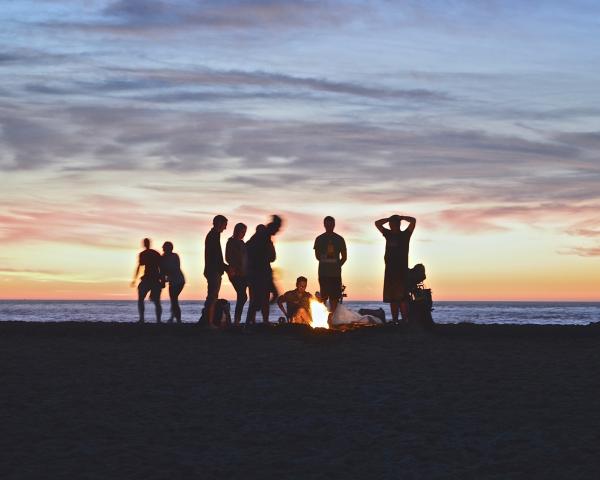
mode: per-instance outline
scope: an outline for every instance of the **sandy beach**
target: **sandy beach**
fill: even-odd
[[[2,479],[46,478],[138,479],[195,478],[283,478],[306,479],[362,478],[595,478],[599,477],[600,410],[598,406],[600,367],[600,327],[445,325],[428,332],[392,327],[370,328],[343,333],[284,327],[233,331],[205,331],[193,326],[75,323],[50,324],[0,322],[2,403]]]

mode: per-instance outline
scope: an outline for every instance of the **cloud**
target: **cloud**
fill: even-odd
[[[26,92],[65,96],[69,94],[93,96],[101,96],[106,93],[129,93],[133,95],[128,98],[154,102],[180,103],[195,102],[212,102],[222,100],[256,99],[308,99],[307,93],[316,93],[329,95],[357,97],[381,101],[395,100],[408,102],[429,103],[443,103],[453,100],[451,96],[442,91],[423,89],[400,89],[390,88],[379,85],[367,85],[351,82],[289,75],[276,72],[204,69],[184,70],[112,69],[118,75],[94,82],[73,81],[59,85],[30,83],[23,86]]]
[[[168,34],[175,34],[186,29],[232,30],[236,31],[260,29],[286,29],[291,27],[322,26],[338,26],[355,18],[368,9],[362,4],[336,1],[297,0],[293,2],[278,0],[214,0],[169,2],[161,0],[116,0],[98,11],[97,19],[87,21],[47,22],[45,26],[64,28],[70,28],[126,35],[137,34],[145,34],[158,31]]]
[[[584,257],[600,257],[600,246],[596,246],[594,247],[576,247],[564,250],[558,253],[569,255],[574,255]]]

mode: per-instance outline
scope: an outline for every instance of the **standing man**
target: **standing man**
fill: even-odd
[[[266,225],[258,225],[255,233],[246,244],[247,248],[248,262],[248,276],[250,296],[249,307],[247,313],[246,324],[254,324],[257,312],[262,312],[263,324],[269,325],[270,301],[271,287],[273,283],[273,274],[271,265],[276,259],[276,252],[272,237],[278,233],[282,225],[282,218],[276,215],[272,215],[272,221]]]
[[[138,303],[139,323],[144,323],[145,297],[150,291],[150,299],[155,306],[157,324],[161,322],[162,309],[160,301],[161,290],[164,286],[164,277],[160,270],[161,261],[161,257],[158,252],[150,248],[151,242],[149,238],[144,238],[142,242],[145,249],[139,254],[138,263],[131,285],[133,288],[138,277],[141,267],[144,266],[144,273],[141,278],[138,287]]]
[[[317,237],[314,244],[315,256],[319,263],[318,273],[320,288],[320,298],[324,304],[329,298],[330,313],[334,313],[342,294],[341,266],[347,261],[347,254],[346,245],[344,239],[333,231],[335,227],[335,218],[328,216],[324,218],[325,232]]]
[[[204,252],[205,260],[204,275],[207,280],[207,295],[204,307],[207,320],[207,324],[209,328],[214,328],[214,316],[216,301],[217,301],[221,285],[222,275],[228,268],[223,259],[223,255],[220,240],[220,234],[226,229],[228,220],[222,215],[216,215],[213,220],[213,227],[206,236],[205,241],[205,248]]]
[[[407,216],[393,215],[391,217],[382,219],[376,221],[375,225],[386,239],[384,288],[383,295],[383,301],[390,304],[390,308],[393,322],[398,322],[399,308],[403,322],[408,321],[408,303],[406,298],[405,285],[406,273],[408,269],[409,242],[416,225],[416,218]],[[400,229],[402,220],[407,221],[410,225],[403,231]],[[388,229],[383,226],[387,222],[390,228]]]

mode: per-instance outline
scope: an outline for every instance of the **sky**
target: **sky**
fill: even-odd
[[[350,300],[381,300],[384,242],[373,221],[397,213],[418,218],[410,249],[410,264],[424,263],[434,300],[600,300],[600,47],[600,3],[593,1],[340,1],[214,0],[200,1],[125,0],[0,1],[0,294],[3,299],[135,299],[136,292],[129,285],[143,237],[149,237],[158,251],[165,240],[173,242],[188,281],[181,299],[203,299],[207,285],[202,275],[204,238],[216,213],[229,217],[229,227],[222,236],[223,247],[236,222],[247,223],[250,233],[273,213],[283,215],[284,229],[275,239],[278,258],[274,265],[281,290],[292,288],[297,275],[309,277],[308,291],[317,291],[317,264],[311,248],[327,214],[336,217],[336,231],[346,239],[349,257],[342,274]],[[231,285],[225,280],[221,297],[235,299]]]

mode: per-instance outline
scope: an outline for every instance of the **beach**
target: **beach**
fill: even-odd
[[[47,478],[289,478],[308,479],[367,478],[597,478],[600,468],[598,455],[600,412],[598,405],[600,369],[600,326],[437,325],[432,331],[389,326],[366,328],[342,333],[291,326],[215,331],[200,330],[196,325],[0,322],[0,347],[3,394],[2,479]]]

